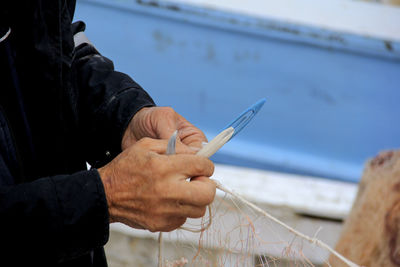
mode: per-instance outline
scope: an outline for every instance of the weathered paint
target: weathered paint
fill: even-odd
[[[268,101],[250,126],[223,148],[214,158],[218,162],[268,169],[293,172],[355,181],[359,179],[364,161],[381,150],[400,146],[400,125],[398,121],[400,93],[400,40],[367,36],[286,22],[267,17],[254,17],[237,13],[163,1],[80,0],[77,7],[76,19],[82,19],[88,23],[87,34],[101,52],[114,60],[117,69],[133,76],[155,99],[159,105],[170,105],[206,132],[210,139],[246,107],[264,96]]]

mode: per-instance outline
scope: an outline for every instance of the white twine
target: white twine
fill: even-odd
[[[264,216],[287,229],[290,232],[303,239],[324,249],[328,251],[337,257],[345,263],[350,267],[360,267],[360,266],[349,260],[322,241],[316,238],[312,238],[296,230],[268,213],[254,204],[244,198],[238,194],[222,185],[219,181],[214,180],[216,184],[218,189],[224,192],[229,195],[234,197],[241,202],[247,205]]]
[[[245,204],[265,217],[271,220],[285,228],[290,232],[299,237],[321,248],[326,250],[334,255],[350,267],[361,267],[348,259],[333,249],[328,245],[322,241],[316,238],[320,228],[314,236],[315,237],[310,237],[300,232],[276,218],[265,211],[259,207],[252,203],[233,191],[222,185],[219,181],[213,180],[216,184],[216,188],[235,198],[241,202]],[[234,132],[234,128],[230,127],[222,132],[218,135],[210,142],[200,150],[197,154],[202,156],[209,157],[211,156],[228,141],[229,141],[232,136]],[[202,232],[208,228],[211,224],[211,220],[212,216],[210,206],[208,206],[210,219],[208,225],[198,230],[189,228],[181,227],[181,229],[193,232]],[[162,233],[160,232],[158,241],[159,243],[159,259],[158,266],[162,267],[163,263],[162,250]],[[172,144],[173,140],[171,140],[176,138],[177,133],[175,132],[170,140],[171,144],[168,145],[169,149],[167,154],[173,154],[174,152],[175,143]]]

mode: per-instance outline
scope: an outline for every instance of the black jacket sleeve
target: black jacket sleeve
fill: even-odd
[[[42,178],[34,181],[21,184],[12,184],[11,175],[5,170],[9,164],[4,163],[12,154],[6,149],[0,153],[0,221],[1,237],[0,248],[1,262],[8,266],[30,266],[39,261],[41,266],[55,266],[54,262],[61,262],[78,257],[104,245],[108,239],[109,225],[109,218],[104,189],[97,170],[84,171],[69,175],[61,175]],[[79,130],[84,134],[88,160],[98,160],[100,155],[108,151],[115,155],[120,151],[121,136],[134,113],[143,107],[155,105],[145,91],[130,78],[126,75],[115,71],[112,62],[98,53],[94,47],[88,44],[83,44],[75,48],[73,62],[71,67],[76,83],[71,91],[75,88],[79,94],[73,104],[77,104]],[[52,18],[53,10],[49,9],[45,12],[34,13]],[[52,29],[57,26],[52,24],[52,19],[47,26]],[[11,143],[9,138],[4,138],[6,144]],[[55,3],[57,1],[47,1],[46,4]],[[69,61],[62,64],[70,66]],[[75,28],[83,27],[82,23]],[[21,261],[30,264],[19,264]],[[5,9],[0,9],[1,15]],[[37,1],[32,1],[33,6]]]
[[[101,247],[107,242],[109,229],[108,212],[103,186],[96,169],[89,171],[84,171],[71,175],[65,175],[43,178],[30,183],[8,186],[0,186],[0,219],[1,239],[0,246],[3,264],[11,260],[13,266],[26,266],[20,265],[27,261],[33,266],[36,261],[42,264],[54,265],[54,263],[72,259],[87,253],[97,247]]]
[[[106,155],[108,151],[112,157],[121,152],[121,142],[123,134],[132,116],[143,107],[154,106],[154,102],[148,94],[135,82],[127,75],[114,70],[113,62],[98,53],[94,46],[88,43],[84,43],[75,48],[75,58],[73,66],[76,74],[80,97],[80,124],[85,136],[85,142],[87,146],[88,156],[89,163],[93,164],[95,160],[99,160],[99,155]],[[85,25],[81,22],[77,22],[72,25],[74,33],[83,32]]]
[[[0,266],[56,266],[58,262],[70,261],[71,259],[88,258],[93,249],[101,247],[107,242],[109,231],[109,220],[108,209],[103,186],[97,170],[83,171],[68,175],[60,175],[41,178],[34,181],[19,184],[15,184],[18,173],[18,168],[11,168],[12,162],[18,161],[12,145],[14,140],[10,136],[7,121],[0,115],[0,241]],[[10,26],[8,18],[12,21],[8,7],[3,10],[3,4],[20,1],[2,1],[0,9],[0,25]],[[33,21],[34,14],[47,15],[47,18],[57,11],[49,9],[42,13],[32,13],[30,17]],[[19,32],[16,26],[13,30],[13,36],[25,36],[23,31]],[[57,28],[50,20],[48,24],[43,24],[51,28]],[[37,5],[44,1],[23,1]],[[19,12],[30,12],[21,6]],[[10,88],[2,86],[0,90],[5,91]],[[56,158],[61,155],[55,153],[50,155]],[[48,36],[39,36],[46,42]],[[59,51],[55,50],[54,54],[59,55]],[[28,52],[32,48],[27,44]],[[51,4],[57,1],[46,1]],[[42,22],[39,17],[38,25]],[[28,24],[35,29],[38,27]],[[31,35],[26,35],[27,40]],[[2,62],[6,57],[1,57]],[[48,74],[52,78],[58,78]],[[22,158],[25,154],[19,154]]]

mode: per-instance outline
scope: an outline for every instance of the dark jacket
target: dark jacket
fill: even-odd
[[[107,242],[109,233],[108,210],[103,186],[96,168],[86,171],[86,162],[98,166],[110,160],[120,152],[121,138],[130,118],[142,107],[155,105],[148,94],[128,76],[114,70],[112,62],[99,54],[93,46],[84,43],[75,48],[73,34],[84,29],[84,23],[71,24],[75,6],[75,0],[4,0],[0,5],[0,39],[11,27],[11,33],[6,40],[0,43],[0,266],[106,266],[102,246]]]

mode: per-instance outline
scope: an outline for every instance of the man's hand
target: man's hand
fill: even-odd
[[[183,144],[195,148],[201,148],[202,142],[208,142],[203,132],[194,126],[171,108],[167,107],[151,107],[149,108],[143,108],[135,114],[125,132],[121,143],[122,150],[124,150],[139,140],[144,137],[148,137],[156,139],[169,139],[175,130],[178,130],[178,135]]]
[[[202,217],[205,213],[207,205],[213,201],[216,189],[215,183],[209,179],[214,170],[213,164],[209,159],[191,154],[188,147],[178,142],[176,149],[177,155],[165,155],[167,144],[167,140],[156,140],[148,138],[144,138],[127,148],[111,162],[98,170],[103,182],[109,208],[110,222],[121,222],[135,228],[147,229],[153,232],[158,231],[171,231],[182,225],[188,217],[193,218]],[[185,179],[192,177],[190,182]]]

